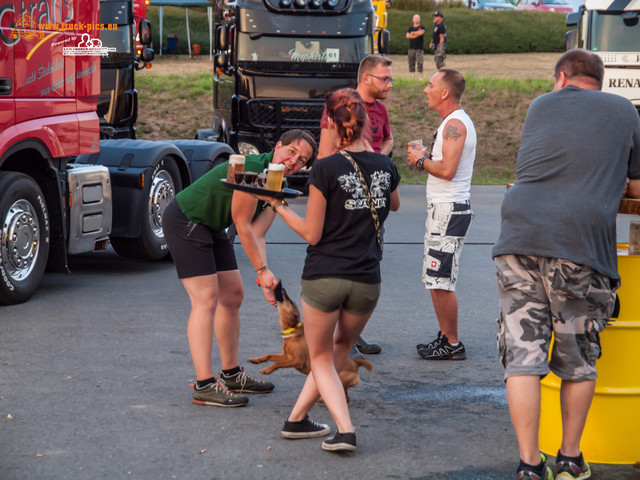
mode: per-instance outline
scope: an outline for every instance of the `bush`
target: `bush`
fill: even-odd
[[[447,30],[447,53],[454,54],[509,53],[534,52],[560,52],[564,50],[564,40],[566,31],[565,22],[566,17],[564,13],[519,11],[480,11],[467,9],[465,4],[457,2],[436,4],[431,0],[396,0],[388,12],[388,29],[391,34],[391,54],[406,54],[408,47],[408,41],[405,36],[413,15],[417,13],[421,15],[423,24],[429,29],[432,24],[432,13],[437,9],[443,12]],[[163,24],[163,45],[166,45],[166,34],[175,32],[178,36],[178,54],[188,54],[185,14],[183,7],[164,7]],[[209,29],[206,8],[189,8],[189,20],[191,44],[200,44],[203,56],[209,52]],[[150,6],[147,11],[147,16],[152,25],[154,51],[158,54],[159,44],[158,7]],[[425,40],[425,47],[428,46],[430,35],[428,30]]]
[[[447,28],[447,54],[511,53],[532,52],[562,52],[564,48],[564,40],[567,29],[565,25],[566,15],[562,13],[518,11],[485,11],[471,10],[464,7],[445,8],[440,4],[437,9],[442,11]],[[432,24],[432,13],[437,8],[431,6],[428,0],[411,0],[415,4],[426,5],[425,9],[402,10],[396,9],[396,2],[388,12],[388,29],[391,34],[391,54],[406,54],[409,42],[405,35],[415,13],[421,15],[423,24],[427,29],[425,44],[426,51],[430,40],[430,28]],[[405,5],[411,2],[406,0]]]

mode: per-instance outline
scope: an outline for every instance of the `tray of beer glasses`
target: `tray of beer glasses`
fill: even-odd
[[[234,182],[231,182],[227,179],[220,179],[225,187],[233,190],[237,190],[252,194],[277,198],[294,198],[299,196],[303,193],[292,188],[284,187],[284,179],[278,179],[277,187],[272,181],[267,183],[267,173],[265,172],[258,174],[256,172],[242,171],[234,171]]]

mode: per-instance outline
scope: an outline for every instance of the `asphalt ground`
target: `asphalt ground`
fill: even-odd
[[[367,357],[375,364],[373,373],[360,369],[362,383],[351,389],[350,411],[358,436],[357,452],[343,455],[321,451],[321,439],[285,441],[279,433],[305,378],[292,369],[275,371],[269,378],[277,386],[272,394],[251,396],[249,406],[233,409],[193,405],[189,385],[195,380],[185,335],[189,302],[170,261],[148,262],[119,258],[112,250],[71,259],[72,274],[47,274],[40,289],[28,303],[0,308],[0,479],[364,479],[495,480],[514,479],[519,453],[508,415],[503,378],[495,347],[497,298],[491,248],[499,232],[499,209],[505,187],[472,187],[472,206],[476,215],[462,255],[458,289],[461,338],[469,352],[466,362],[428,362],[417,357],[414,344],[434,338],[438,328],[429,298],[420,281],[425,212],[424,186],[401,186],[402,208],[386,222],[382,297],[365,331],[365,339],[382,344],[382,354]],[[251,266],[239,245],[235,245],[246,291],[242,311],[240,359],[282,351],[276,310],[264,301]],[[278,218],[268,235],[269,267],[279,275],[292,298],[299,299],[299,283],[306,247]],[[593,479],[640,479],[640,470],[628,465],[593,464]],[[311,418],[335,427],[324,405],[315,406]],[[628,215],[619,217],[619,241],[628,239]],[[258,367],[242,362],[250,373],[258,376]],[[303,213],[304,200],[290,202]]]

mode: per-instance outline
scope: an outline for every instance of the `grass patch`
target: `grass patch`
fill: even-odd
[[[478,141],[473,180],[473,184],[502,184],[514,181],[516,160],[520,142],[520,134],[528,106],[534,98],[553,89],[551,80],[530,79],[524,80],[500,79],[468,75],[467,90],[463,98],[463,106],[474,122],[477,131]],[[212,115],[212,81],[210,73],[196,73],[164,76],[153,74],[152,70],[144,70],[136,78],[140,101],[139,119],[137,131],[139,138],[154,140],[185,138],[194,138],[196,130],[211,127]],[[426,182],[426,174],[407,167],[406,156],[406,145],[410,140],[422,138],[425,145],[429,146],[434,133],[441,122],[439,115],[428,109],[423,89],[424,83],[410,78],[397,78],[385,104],[389,113],[394,139],[393,160],[403,178],[402,182],[406,184],[417,184]]]

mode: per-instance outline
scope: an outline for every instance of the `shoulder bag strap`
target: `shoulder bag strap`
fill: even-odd
[[[356,162],[348,152],[344,150],[340,150],[340,154],[349,160],[358,176],[368,203],[371,213],[376,231],[378,244],[382,247],[382,242],[381,227],[379,217],[370,190],[362,173]]]

